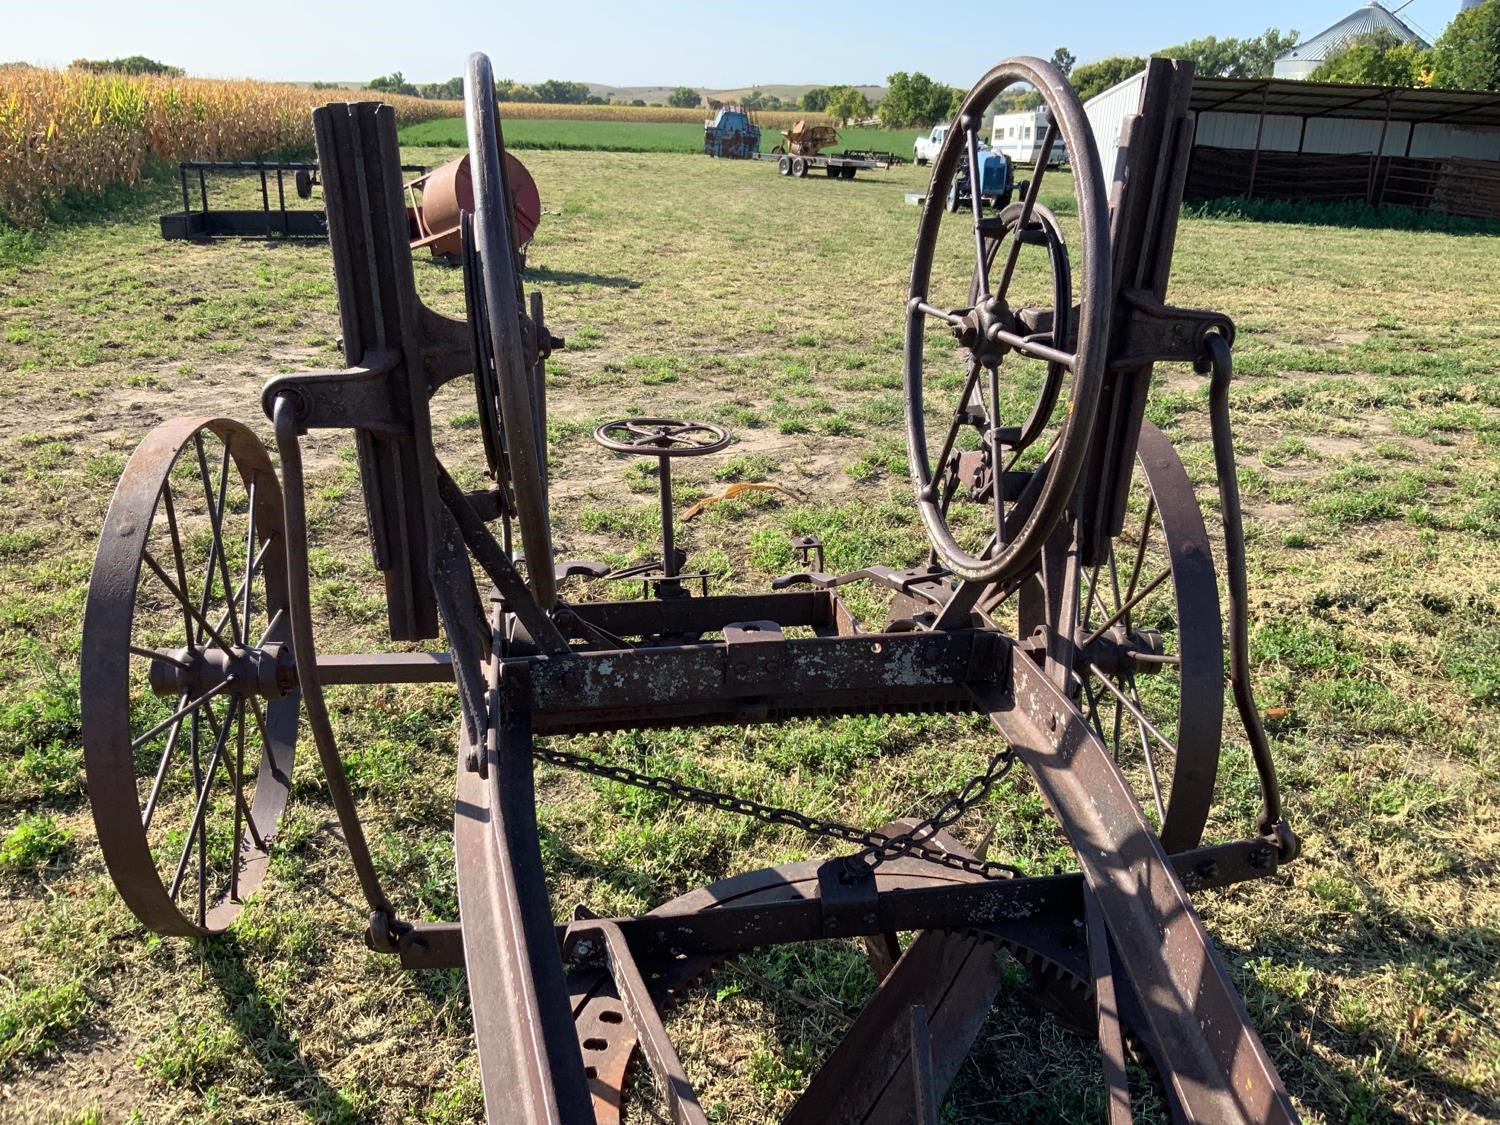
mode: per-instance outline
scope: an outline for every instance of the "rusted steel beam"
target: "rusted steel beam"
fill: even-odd
[[[588,602],[568,605],[567,611],[584,621],[619,637],[718,632],[725,625],[748,620],[771,620],[784,627],[830,625],[836,621],[832,592],[825,590],[651,600]]]
[[[785,638],[771,621],[741,623],[756,626],[753,642],[730,630],[730,640],[668,647],[576,653],[569,661],[535,661],[531,675],[530,702],[535,730],[540,734],[693,723],[747,723],[804,715],[958,708],[971,709],[973,697],[965,695],[965,683],[1002,684],[1008,674],[1010,642],[998,634],[982,630]]]
[[[424,652],[420,653],[318,653],[317,666],[321,681],[325,686],[338,685],[404,683],[451,683],[455,680],[452,657],[449,652]]]
[[[741,952],[770,944],[808,941],[833,936],[859,936],[926,929],[976,929],[1005,934],[1029,948],[1050,944],[1058,926],[1075,933],[1082,924],[1082,876],[1078,873],[1011,880],[956,881],[950,886],[881,889],[873,921],[854,919],[830,935],[814,879],[790,886],[785,900],[686,912],[666,911],[616,920],[638,958]],[[1180,881],[1195,891],[1222,887],[1272,874],[1278,865],[1276,850],[1263,840],[1251,839],[1175,853],[1169,860]],[[464,967],[459,924],[451,922],[419,922],[401,937],[398,952],[404,967],[412,969]],[[569,926],[555,927],[556,941],[566,944]],[[1075,968],[1080,976],[1088,970],[1081,958]]]
[[[990,940],[953,932],[927,931],[918,936],[861,1012],[851,1029],[812,1078],[805,1091],[783,1120],[784,1125],[843,1125],[910,1120],[912,1069],[923,1071],[936,1100],[940,1100],[959,1070],[981,1028],[1001,985],[1004,960]],[[915,1005],[922,1007],[930,1054],[925,1063],[914,1055],[912,1038],[897,1033]]]
[[[607,919],[583,924],[575,931],[579,943],[594,941],[601,947],[596,955],[604,960],[639,1042],[664,1093],[675,1122],[679,1125],[707,1125],[707,1119],[687,1078],[678,1055],[669,1038],[644,979],[618,926]]]
[[[484,747],[466,747],[486,756],[486,777],[467,767],[468,753],[459,754],[455,816],[455,846],[463,957],[471,999],[483,1089],[490,1120],[567,1125],[592,1120],[591,1105],[552,919],[540,849],[532,771],[531,732],[523,691],[513,691],[489,728]],[[516,680],[524,682],[525,667],[513,671]]]
[[[996,692],[977,692],[994,725],[1029,769],[1072,844],[1119,955],[1118,964],[1133,986],[1153,1038],[1167,1049],[1174,1063],[1166,1078],[1192,1120],[1265,1124],[1298,1120],[1288,1096],[1178,876],[1122,776],[1073,703],[1030,660],[1013,662],[1013,701]]]

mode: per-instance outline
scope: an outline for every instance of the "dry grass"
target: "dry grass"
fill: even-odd
[[[1250,536],[1253,656],[1292,817],[1307,843],[1305,857],[1273,880],[1200,896],[1199,906],[1300,1109],[1310,1122],[1480,1121],[1500,1118],[1500,516],[1500,321],[1492,238],[1189,221],[1182,224],[1171,299],[1227,309],[1241,326],[1234,404]],[[480,1112],[461,975],[406,976],[358,942],[364,920],[312,754],[300,755],[280,860],[232,937],[194,944],[152,939],[118,903],[102,867],[81,783],[77,719],[78,622],[97,528],[125,454],[161,416],[195,410],[237,415],[265,435],[258,389],[275,370],[337,366],[337,317],[327,247],[162,244],[153,215],[174,208],[172,183],[148,183],[132,208],[87,226],[55,228],[47,245],[0,267],[0,833],[15,861],[0,872],[0,1119],[476,1121]],[[548,212],[530,253],[529,283],[546,293],[549,321],[570,343],[549,365],[555,532],[563,555],[625,561],[653,550],[654,480],[598,454],[586,435],[605,417],[666,410],[729,424],[736,446],[680,472],[682,504],[736,479],[778,481],[803,499],[761,495],[721,503],[683,530],[682,541],[723,590],[758,590],[791,563],[787,533],[819,532],[833,568],[914,562],[923,549],[900,454],[900,322],[916,212],[901,201],[923,178],[915,168],[848,183],[780,179],[767,167],[688,156],[527,152]],[[933,806],[989,749],[982,725],[961,719],[896,718],[574,740],[573,748],[867,824]],[[772,1121],[853,1017],[871,982],[856,948],[831,945],[758,954],[719,974],[671,1017],[690,1075],[720,1120]],[[726,874],[821,851],[804,839],[542,768],[538,796],[555,910],[635,911]],[[441,688],[340,689],[332,704],[382,872],[408,916],[451,916],[452,697]],[[1098,1120],[1098,1053],[1028,1013],[1009,988],[944,1113],[949,1122]],[[315,604],[329,649],[380,644],[382,614],[347,434],[311,442]],[[1043,871],[1069,858],[1031,788],[1018,778],[958,830],[969,842],[997,821],[996,853]],[[1202,381],[1185,370],[1162,369],[1150,409],[1181,449],[1210,518],[1215,504]],[[1243,739],[1230,723],[1213,838],[1242,834],[1254,810]],[[478,460],[472,398],[453,384],[434,403],[441,456],[472,473]],[[460,278],[423,260],[417,283],[436,308],[460,308]],[[448,151],[404,154],[434,164]]]
[[[116,183],[137,184],[148,161],[239,159],[312,145],[311,108],[355,96],[346,91],[322,91],[279,83],[107,75],[19,66],[0,67],[0,218],[36,220],[47,203],[67,191],[92,192]],[[386,95],[403,124],[462,113],[460,104]]]

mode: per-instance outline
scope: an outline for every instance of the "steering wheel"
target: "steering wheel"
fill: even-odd
[[[909,468],[919,510],[938,560],[962,581],[1006,584],[1024,574],[1065,512],[1081,471],[1103,385],[1111,303],[1110,240],[1107,198],[1099,156],[1080,102],[1056,68],[1040,59],[1019,56],[988,71],[965,98],[937,156],[921,213],[906,307],[904,379]],[[974,266],[968,308],[943,309],[928,301],[946,201],[958,175],[961,156],[978,168],[979,129],[985,110],[1003,90],[1021,82],[1040,92],[1051,119],[1025,199],[996,218],[986,217],[980,192],[970,191]],[[949,522],[960,434],[974,425],[980,429],[992,481],[988,539],[977,554],[960,545]],[[1065,245],[1053,217],[1036,202],[1051,149],[1060,135],[1071,158],[1080,235],[1079,305],[1073,309]],[[1049,372],[1023,425],[1003,425],[1000,368],[1007,356],[1044,362]],[[1012,308],[1007,298],[1022,245],[1039,245],[1048,256],[1053,278],[1053,308]],[[924,395],[928,379],[937,384],[962,382],[938,457],[929,456]],[[965,354],[962,379],[928,370],[924,358],[926,328],[934,320],[947,327]],[[1005,479],[1005,457],[1044,440],[1042,460],[1014,490]],[[990,276],[999,248],[1009,243],[998,282]],[[1065,408],[1055,411],[1063,375],[1068,381]]]
[[[477,260],[477,285],[473,285],[469,314],[479,336],[478,359],[481,369],[493,362],[493,370],[475,370],[482,419],[490,418],[486,444],[492,467],[512,503],[528,565],[527,584],[544,610],[550,610],[557,599],[547,498],[544,404],[535,373],[541,363],[527,364],[527,333],[540,330],[524,318],[525,301],[518,274],[510,194],[504,171],[503,145],[490,60],[478,51],[468,58],[465,79],[465,111],[474,197],[471,249]],[[489,413],[490,402],[500,421],[497,429]],[[539,342],[531,340],[533,353]]]

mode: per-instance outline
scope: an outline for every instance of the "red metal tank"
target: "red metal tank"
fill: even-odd
[[[408,198],[408,217],[412,249],[427,246],[435,256],[455,255],[460,252],[459,217],[462,211],[472,212],[474,204],[472,180],[467,154],[410,181],[406,186]],[[524,250],[531,240],[541,217],[540,197],[535,181],[522,163],[507,151],[504,155],[506,177],[513,202],[513,216],[517,250]]]

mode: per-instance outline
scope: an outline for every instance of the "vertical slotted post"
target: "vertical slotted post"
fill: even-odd
[[[1108,931],[1096,896],[1092,890],[1085,889],[1084,896],[1087,940],[1091,973],[1094,984],[1099,1043],[1103,1060],[1109,1125],[1130,1125],[1132,1117],[1125,1062],[1124,1045],[1112,965]]]

